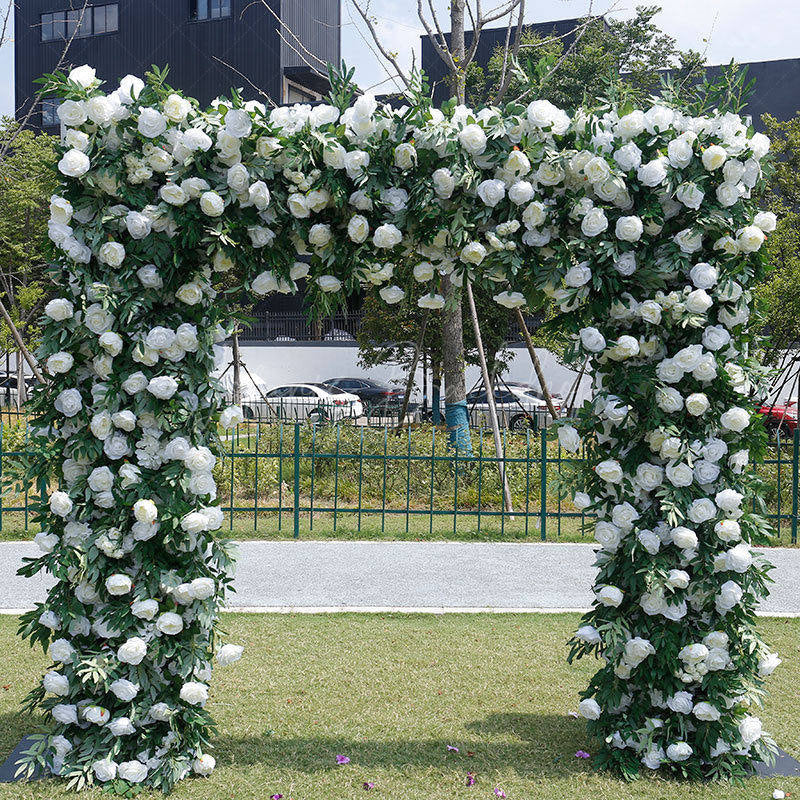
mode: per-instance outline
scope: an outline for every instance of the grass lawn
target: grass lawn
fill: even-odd
[[[579,748],[593,752],[596,744],[586,739],[584,723],[569,716],[593,668],[590,663],[571,668],[564,663],[565,641],[577,622],[577,615],[329,615],[235,615],[224,618],[233,640],[248,646],[240,664],[217,671],[210,706],[221,728],[215,751],[219,766],[210,779],[189,779],[178,787],[173,797],[197,800],[266,800],[275,793],[294,800],[347,800],[370,797],[398,800],[449,800],[457,798],[494,798],[493,789],[500,786],[511,800],[735,800],[770,798],[774,787],[800,794],[800,779],[751,779],[743,786],[680,783],[648,778],[629,785],[592,771],[590,764],[573,756]],[[800,725],[796,717],[800,695],[800,620],[762,620],[765,635],[785,660],[771,681],[772,695],[762,717],[779,743],[795,756],[800,756]],[[36,728],[36,721],[19,715],[17,704],[42,671],[44,659],[14,637],[15,618],[0,618],[0,757],[4,757],[23,734]],[[53,781],[28,785],[0,785],[1,800],[56,800],[71,797]],[[352,759],[347,766],[335,765],[339,753]],[[467,771],[475,773],[477,784],[466,787]],[[374,782],[374,789],[365,793],[363,782]],[[461,748],[458,754],[446,751],[449,744]]]

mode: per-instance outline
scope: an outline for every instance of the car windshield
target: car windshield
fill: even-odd
[[[330,384],[316,383],[312,383],[308,385],[327,391],[331,394],[346,394],[346,392],[336,386]]]

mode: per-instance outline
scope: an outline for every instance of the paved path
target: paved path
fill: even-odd
[[[462,611],[536,611],[585,609],[591,602],[593,546],[585,544],[532,543],[363,542],[301,541],[241,542],[236,587],[230,603],[232,608],[279,611],[379,610]],[[0,543],[0,611],[24,609],[43,598],[49,582],[44,578],[25,579],[14,575],[24,555],[35,555],[38,549],[31,543]],[[772,548],[768,553],[775,566],[773,592],[762,607],[763,614],[800,614],[800,549]]]

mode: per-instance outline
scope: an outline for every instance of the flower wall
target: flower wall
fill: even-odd
[[[558,432],[565,448],[587,447],[592,471],[574,477],[575,502],[597,513],[600,550],[597,602],[573,641],[572,655],[597,654],[605,661],[581,701],[581,711],[605,743],[601,762],[633,775],[640,767],[691,774],[739,775],[770,744],[753,713],[765,676],[779,661],[756,636],[753,612],[765,589],[767,567],[752,555],[749,544],[765,534],[765,523],[754,514],[747,453],[761,442],[748,397],[761,376],[748,326],[749,286],[762,269],[759,247],[776,222],[751,202],[769,142],[733,114],[697,119],[661,105],[644,110],[606,108],[572,117],[544,101],[476,111],[452,104],[433,110],[420,92],[395,111],[335,79],[331,105],[267,108],[234,95],[204,110],[151,73],[146,84],[130,75],[108,93],[88,66],[52,78],[46,89],[63,97],[62,192],[52,199],[50,233],[58,254],[60,296],[49,303],[40,354],[51,381],[34,399],[36,456],[27,475],[52,481],[41,511],[43,555],[25,568],[27,575],[46,569],[58,580],[47,601],[23,620],[23,633],[47,648],[53,663],[29,701],[52,717],[54,733],[37,743],[37,752],[76,786],[94,782],[142,783],[168,790],[187,773],[209,774],[212,722],[205,709],[212,662],[230,663],[242,653],[236,645],[222,645],[214,628],[233,566],[229,549],[215,534],[223,522],[211,473],[218,447],[218,427],[237,424],[242,411],[223,407],[210,373],[230,325],[227,305],[245,291],[253,295],[303,290],[319,314],[364,285],[377,285],[384,302],[443,308],[442,281],[480,283],[509,309],[552,297],[576,337],[570,357],[590,360],[596,383],[595,399]]]

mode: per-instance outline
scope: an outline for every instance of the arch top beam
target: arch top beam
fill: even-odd
[[[765,678],[780,661],[757,636],[754,610],[765,593],[768,567],[749,550],[768,536],[766,521],[751,509],[761,490],[747,465],[765,441],[751,399],[763,376],[751,323],[751,286],[764,272],[761,246],[776,220],[755,205],[769,141],[732,112],[700,117],[660,101],[645,109],[606,107],[567,113],[542,100],[500,108],[432,107],[419,92],[394,111],[339,80],[333,105],[283,107],[270,112],[235,95],[205,110],[167,85],[157,70],[144,81],[129,76],[109,92],[87,66],[48,79],[47,91],[62,97],[61,192],[52,199],[50,229],[60,265],[61,295],[48,304],[39,354],[51,379],[35,396],[34,461],[27,476],[62,483],[41,505],[43,555],[24,571],[48,570],[59,579],[45,603],[23,619],[23,634],[47,648],[54,664],[28,700],[52,716],[55,733],[40,745],[54,771],[79,784],[115,779],[168,790],[189,772],[205,775],[213,768],[205,703],[213,658],[229,664],[241,650],[220,643],[214,622],[230,581],[231,555],[216,533],[222,522],[213,478],[218,424],[233,425],[241,410],[223,407],[213,378],[214,349],[229,332],[227,293],[305,292],[317,313],[326,313],[347,294],[373,284],[386,304],[410,303],[447,313],[438,283],[444,274],[480,285],[507,308],[554,303],[573,339],[567,358],[591,361],[596,394],[574,420],[559,426],[560,445],[588,456],[565,484],[577,507],[597,514],[598,599],[571,643],[570,658],[598,654],[604,662],[584,693],[580,711],[604,743],[598,763],[630,776],[645,768],[688,776],[740,777],[772,747],[754,712]]]

